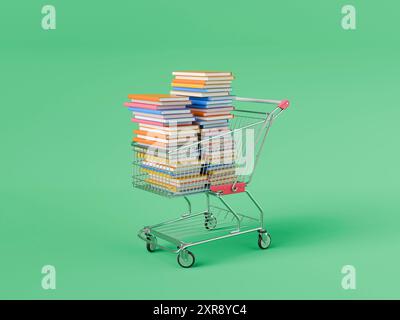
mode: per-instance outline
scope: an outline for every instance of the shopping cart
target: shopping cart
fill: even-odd
[[[274,106],[270,112],[255,110],[246,106],[242,109],[233,110],[234,117],[229,123],[229,130],[215,136],[203,137],[196,142],[191,142],[183,146],[176,147],[168,153],[169,159],[178,162],[183,159],[197,159],[189,165],[180,165],[179,170],[172,173],[168,172],[168,168],[160,165],[158,173],[149,169],[147,165],[151,158],[161,156],[155,153],[150,156],[144,154],[140,146],[133,142],[134,158],[133,187],[152,192],[169,198],[182,196],[186,201],[188,206],[188,211],[175,219],[145,227],[139,231],[138,236],[146,242],[146,247],[149,252],[153,252],[158,248],[170,251],[177,254],[177,260],[179,265],[185,268],[191,267],[195,262],[195,255],[187,249],[195,246],[252,232],[258,232],[258,246],[262,249],[267,249],[271,243],[271,238],[264,226],[264,213],[262,208],[247,188],[251,181],[261,153],[266,137],[273,122],[289,105],[289,100],[271,100],[235,97],[236,102],[269,104]],[[256,215],[246,212],[237,212],[228,201],[229,196],[240,193],[246,194],[255,207]],[[206,210],[199,212],[192,212],[192,204],[188,196],[200,193],[205,194]]]

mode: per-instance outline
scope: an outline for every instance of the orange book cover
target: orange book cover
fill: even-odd
[[[190,84],[202,84],[204,85],[208,82],[205,80],[191,80],[177,79],[173,79],[173,82],[176,82]]]
[[[184,100],[183,97],[174,95],[164,94],[129,94],[128,97],[128,99],[139,100],[154,101],[158,102],[163,101]]]
[[[171,86],[178,87],[196,88],[203,88],[207,85],[205,84],[199,84],[189,83],[185,83],[175,82],[175,81],[171,83]]]
[[[158,133],[154,133],[142,130],[134,130],[134,133],[139,135],[143,135],[151,137],[165,139],[169,139],[169,135],[162,134]]]
[[[134,142],[138,142],[144,144],[150,145],[153,146],[157,146],[165,148],[168,146],[165,143],[157,142],[144,139],[136,137],[134,137],[133,140]]]

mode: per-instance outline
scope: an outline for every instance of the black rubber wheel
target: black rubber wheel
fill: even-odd
[[[148,241],[146,243],[146,249],[150,252],[154,252],[156,249],[157,245],[157,241],[155,237],[151,235],[147,235],[146,237]]]
[[[260,248],[261,249],[268,249],[270,246],[271,242],[271,238],[270,234],[265,232],[266,233],[259,233],[258,238],[258,245]]]
[[[195,257],[193,253],[187,250],[184,250],[180,252],[177,257],[177,261],[180,266],[184,268],[188,268],[192,267],[195,262]]]
[[[217,219],[213,216],[209,216],[205,218],[205,222],[204,224],[206,229],[210,230],[215,228],[217,224]]]

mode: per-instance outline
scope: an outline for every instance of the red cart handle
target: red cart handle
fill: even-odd
[[[290,103],[288,100],[282,100],[278,105],[278,107],[282,109],[283,110],[287,109],[289,107]]]
[[[278,106],[281,110],[284,110],[288,108],[290,103],[289,102],[288,100],[273,100],[263,99],[249,98],[239,97],[235,97],[235,99],[236,101],[249,102],[264,103],[269,104],[274,104]]]

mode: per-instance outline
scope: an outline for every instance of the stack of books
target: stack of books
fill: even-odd
[[[201,161],[206,164],[204,172],[207,174],[210,185],[216,185],[232,183],[236,181],[235,169],[235,153],[234,142],[229,129],[229,120],[233,118],[232,111],[234,110],[231,83],[234,78],[231,72],[207,71],[175,71],[173,75],[171,94],[188,97],[192,102],[189,107],[195,119],[194,123],[199,125],[200,129],[200,143]]]
[[[173,194],[184,194],[204,189],[208,178],[200,173],[202,169],[198,147],[199,132],[199,126],[193,123],[195,119],[187,106],[191,104],[189,98],[179,96],[159,94],[132,94],[127,96],[131,101],[124,103],[133,114],[132,121],[138,124],[138,129],[134,130],[133,145],[140,164],[140,174],[146,186],[156,190]]]

